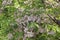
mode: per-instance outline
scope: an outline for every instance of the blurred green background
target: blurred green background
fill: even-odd
[[[0,40],[60,40],[60,27],[55,23],[51,20],[47,14],[51,15],[52,17],[56,17],[56,19],[60,20],[60,1],[58,0],[0,0]]]

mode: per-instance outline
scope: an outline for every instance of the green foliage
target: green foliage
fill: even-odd
[[[39,25],[38,24],[34,22],[30,22],[28,25],[29,28],[33,28],[35,32],[37,32],[39,27]]]
[[[28,22],[26,26],[28,27],[28,29],[33,28],[34,32],[37,33],[39,31],[40,32],[39,28],[41,27],[47,30],[46,30],[43,31],[47,31],[45,33],[43,32],[43,33],[38,33],[38,34],[36,34],[35,36],[31,37],[31,38],[27,37],[26,40],[60,40],[60,27],[50,20],[49,20],[49,18],[47,17],[48,19],[46,19],[47,21],[46,21],[47,23],[44,22],[45,21],[45,17],[44,16],[46,16],[46,14],[52,14],[52,16],[56,16],[57,17],[57,19],[60,19],[59,15],[60,16],[60,6],[59,6],[59,3],[55,2],[54,0],[49,0],[47,1],[47,0],[13,0],[11,4],[9,4],[9,2],[8,2],[9,0],[5,3],[6,5],[4,7],[3,2],[4,0],[0,0],[0,40],[18,40],[19,39],[19,40],[23,40],[23,36],[24,36],[24,31],[18,29],[21,27],[20,25],[22,24],[18,24],[20,22],[21,18],[23,18],[26,15],[30,16],[30,15],[35,15],[36,16],[37,15],[39,17],[41,16],[44,17],[43,20],[41,19],[41,21],[43,21],[43,23],[40,23],[40,24],[36,22]],[[48,34],[49,33],[49,31],[53,30],[56,33],[52,35],[52,34]],[[11,39],[8,39],[8,35],[10,33],[13,35]],[[20,20],[18,20],[18,22],[16,22],[16,19],[18,19],[19,18]],[[25,25],[21,26],[24,27]],[[44,14],[44,15],[41,15],[41,14]],[[27,20],[27,18],[26,19]],[[23,22],[23,23],[25,23]],[[25,30],[23,29],[23,30]],[[58,4],[58,5],[57,4]],[[51,21],[51,22],[50,21]],[[50,22],[50,23],[49,23]],[[22,28],[21,28],[22,29]],[[42,29],[43,30],[43,29]]]

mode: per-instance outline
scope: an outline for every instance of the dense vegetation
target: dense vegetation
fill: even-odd
[[[55,19],[60,20],[60,1],[58,0],[0,0],[0,40],[60,40],[60,28],[54,21],[53,23],[53,19],[52,21],[47,14],[52,15],[50,16],[57,18]]]

